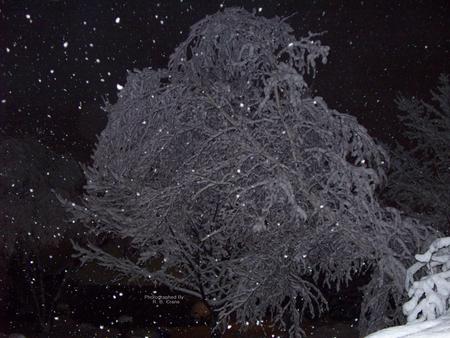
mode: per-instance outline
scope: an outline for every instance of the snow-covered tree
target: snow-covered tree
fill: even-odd
[[[444,233],[448,233],[450,224],[450,157],[449,153],[450,145],[450,86],[449,77],[445,75],[440,75],[439,84],[436,91],[431,92],[434,105],[415,98],[400,97],[397,101],[399,108],[403,113],[400,118],[405,127],[404,135],[409,141],[409,147],[399,147],[393,154],[393,171],[389,178],[389,184],[386,194],[387,199],[409,214],[414,216],[424,222],[431,224]]]
[[[128,257],[117,257],[93,245],[77,246],[83,262],[94,261],[107,268],[115,270],[125,279],[141,279],[167,286],[173,290],[203,299],[212,309],[219,324],[224,328],[229,321],[236,321],[244,327],[246,322],[261,322],[269,315],[272,322],[287,329],[290,337],[301,337],[300,323],[304,313],[319,314],[326,309],[326,302],[319,288],[321,282],[336,289],[363,270],[373,271],[374,281],[366,289],[361,322],[369,331],[390,323],[386,317],[396,293],[402,294],[404,284],[405,264],[426,234],[426,229],[413,220],[403,219],[396,209],[382,209],[377,200],[377,190],[385,181],[386,155],[354,117],[329,109],[322,98],[307,96],[307,77],[315,75],[318,62],[326,62],[328,47],[322,45],[315,33],[297,40],[285,19],[260,17],[240,9],[228,9],[200,21],[192,27],[189,37],[171,55],[167,69],[135,71],[131,72],[116,104],[107,104],[108,124],[100,136],[93,157],[92,165],[85,170],[87,180],[83,205],[69,205],[75,217],[89,224],[93,234],[107,234],[129,241]],[[400,304],[400,299],[394,298],[394,305]]]

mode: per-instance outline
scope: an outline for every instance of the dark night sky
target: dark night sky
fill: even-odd
[[[357,116],[359,120],[371,133],[387,142],[396,137],[400,130],[393,101],[398,93],[428,97],[428,91],[436,85],[439,73],[450,73],[450,1],[310,1],[294,0],[264,1],[168,0],[164,1],[58,0],[0,0],[0,135],[31,135],[59,151],[72,153],[80,160],[86,160],[93,143],[92,135],[99,132],[105,124],[104,114],[100,109],[104,98],[116,100],[117,84],[124,84],[127,69],[163,66],[176,45],[186,38],[190,26],[206,15],[215,13],[223,6],[242,6],[250,10],[261,8],[261,14],[270,17],[297,14],[288,21],[294,28],[298,36],[313,32],[328,31],[320,40],[331,47],[329,63],[321,67],[313,85],[318,95],[323,96],[331,107]]]

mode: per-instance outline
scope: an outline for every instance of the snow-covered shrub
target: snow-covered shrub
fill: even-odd
[[[410,299],[403,307],[403,311],[407,318],[408,322],[431,320],[439,317],[447,313],[450,307],[450,237],[436,239],[424,254],[419,254],[415,256],[417,262],[407,270],[406,288]],[[415,277],[416,273],[419,278]]]
[[[313,33],[297,40],[285,19],[260,17],[240,9],[228,9],[195,23],[188,38],[172,54],[167,69],[135,71],[130,74],[116,104],[107,104],[108,123],[97,144],[92,164],[87,170],[84,203],[73,207],[75,216],[89,224],[94,234],[106,234],[129,240],[128,257],[117,257],[93,245],[78,247],[82,262],[94,261],[107,268],[115,270],[125,279],[137,278],[169,287],[174,291],[198,297],[211,307],[214,316],[224,329],[232,319],[245,327],[248,322],[259,323],[268,316],[273,323],[288,330],[290,337],[302,337],[301,320],[305,313],[320,314],[328,307],[318,281],[337,289],[363,270],[374,270],[374,280],[366,289],[361,322],[364,329],[373,330],[391,323],[384,318],[397,319],[388,311],[401,304],[395,296],[403,290],[406,264],[428,231],[417,223],[406,219],[397,210],[380,207],[376,192],[384,183],[388,160],[384,151],[368,134],[355,118],[329,108],[322,98],[307,96],[307,78],[314,75],[317,63],[326,61],[328,50]]]

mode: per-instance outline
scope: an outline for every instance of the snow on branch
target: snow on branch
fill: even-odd
[[[95,234],[106,234],[128,241],[133,257],[127,260],[120,260],[94,248],[78,249],[84,259],[95,261],[128,276],[145,277],[145,268],[158,258],[158,270],[151,272],[159,282],[190,294],[196,294],[211,306],[223,329],[230,318],[237,318],[238,323],[255,322],[270,313],[271,320],[286,328],[292,337],[302,337],[300,322],[306,312],[316,316],[326,310],[326,302],[320,290],[319,275],[324,276],[324,283],[337,288],[367,267],[376,267],[380,273],[370,290],[390,279],[388,293],[403,288],[403,266],[427,231],[418,224],[407,221],[396,211],[382,208],[377,199],[377,189],[384,184],[386,177],[387,155],[355,118],[329,108],[322,98],[307,96],[307,77],[314,72],[319,62],[325,62],[329,48],[322,45],[314,34],[297,40],[290,25],[278,17],[267,19],[240,9],[232,8],[205,18],[193,26],[189,37],[172,54],[167,69],[135,71],[130,74],[116,104],[105,106],[109,113],[108,124],[100,136],[93,157],[92,165],[86,169],[85,204],[72,210],[75,215],[87,223]],[[362,309],[373,317],[384,317],[384,311],[374,312],[371,305]],[[379,309],[389,308],[389,296]]]
[[[415,256],[417,262],[407,270],[406,287],[410,300],[403,305],[403,311],[407,318],[408,322],[432,320],[442,316],[447,313],[450,307],[450,237],[436,239],[424,254],[419,254]],[[416,273],[419,277],[417,280]]]

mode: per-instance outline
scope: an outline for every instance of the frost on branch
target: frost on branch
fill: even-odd
[[[404,266],[427,231],[414,222],[405,222],[395,209],[382,209],[377,200],[376,191],[385,182],[386,155],[354,117],[330,109],[321,97],[308,97],[306,77],[314,75],[317,63],[326,61],[328,47],[322,45],[315,34],[296,40],[289,25],[281,18],[266,19],[239,9],[230,9],[203,19],[192,27],[189,37],[172,54],[167,69],[135,71],[130,74],[117,103],[106,107],[109,114],[107,127],[100,136],[90,167],[86,169],[87,182],[83,205],[73,208],[74,214],[91,226],[93,233],[127,239],[130,248],[128,257],[116,257],[92,245],[79,250],[83,261],[94,261],[117,272],[124,278],[139,278],[168,286],[173,290],[201,298],[211,306],[222,329],[232,319],[245,326],[246,322],[256,323],[269,315],[272,322],[287,329],[292,337],[301,337],[300,321],[305,313],[320,314],[328,307],[319,287],[319,279],[329,286],[338,289],[356,273],[373,268],[379,272],[372,288],[385,285],[388,294],[403,289]],[[366,323],[375,323],[389,304],[389,296],[376,313],[370,303],[363,310]]]
[[[408,322],[431,320],[435,319],[447,313],[450,307],[450,237],[436,239],[431,245],[429,249],[423,254],[415,256],[417,262],[409,268],[407,272],[406,287],[410,300],[403,305],[403,311],[407,318]],[[419,279],[415,279],[415,274],[419,274]]]

